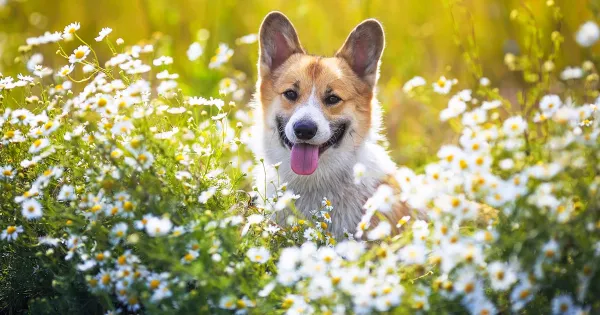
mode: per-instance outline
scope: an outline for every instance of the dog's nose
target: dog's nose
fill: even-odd
[[[316,134],[318,129],[316,123],[310,120],[301,120],[296,122],[293,126],[294,132],[297,138],[301,140],[309,140],[313,138]]]

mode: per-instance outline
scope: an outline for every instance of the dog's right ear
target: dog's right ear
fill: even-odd
[[[263,21],[260,28],[259,37],[259,63],[258,70],[261,77],[270,73],[285,62],[291,55],[298,53],[305,53],[299,41],[295,28],[286,16],[280,12],[275,11],[268,14]]]

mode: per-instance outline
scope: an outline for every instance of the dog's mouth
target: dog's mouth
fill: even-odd
[[[333,131],[332,136],[324,143],[320,145],[314,145],[307,143],[292,143],[287,137],[285,133],[285,120],[281,117],[276,118],[278,132],[281,144],[291,150],[291,167],[294,172],[299,175],[311,175],[316,169],[318,165],[318,159],[325,151],[331,147],[338,147],[345,135],[349,123],[344,121],[330,124],[330,127]]]

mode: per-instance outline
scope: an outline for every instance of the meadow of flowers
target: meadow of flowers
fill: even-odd
[[[583,21],[576,33],[542,32],[528,11],[521,8],[510,13],[514,24],[523,29],[522,54],[507,54],[502,62],[525,82],[513,102],[509,101],[479,69],[475,50],[465,47],[464,56],[475,79],[471,85],[443,76],[432,78],[415,77],[404,84],[403,93],[422,103],[443,99],[448,106],[439,113],[440,123],[448,122],[458,139],[441,147],[432,162],[415,169],[399,166],[395,177],[403,192],[394,196],[384,185],[365,205],[365,219],[347,239],[334,239],[327,231],[334,205],[326,197],[311,218],[289,218],[290,227],[280,227],[268,220],[273,213],[292,207],[298,196],[286,188],[286,183],[265,183],[278,186],[276,196],[261,196],[252,184],[251,170],[279,168],[254,159],[249,147],[252,140],[253,111],[241,102],[252,84],[241,71],[230,71],[220,79],[218,95],[183,95],[178,74],[172,71],[173,58],[159,54],[154,42],[132,46],[103,27],[95,38],[80,38],[78,22],[28,39],[19,49],[23,62],[23,74],[0,77],[0,309],[5,312],[40,314],[228,313],[331,314],[383,312],[437,314],[590,314],[600,312],[600,281],[599,144],[598,57],[590,51],[600,37],[600,29],[596,21]],[[190,44],[185,62],[193,64],[203,55],[209,55],[207,68],[218,70],[229,62],[237,45],[253,45],[258,38],[253,33],[232,43],[221,43],[216,52],[206,51],[203,41]],[[429,214],[426,221],[407,217],[369,227],[370,217],[385,213],[397,199]],[[554,63],[565,49],[588,49],[589,60],[560,70]],[[41,47],[51,46],[64,59],[63,66],[53,70],[45,66]],[[561,9],[548,0],[548,13],[560,22]],[[111,50],[112,58],[100,61],[95,52],[100,47]],[[562,47],[565,36],[573,36],[580,47]],[[368,169],[355,165],[355,184]],[[393,226],[404,227],[401,235],[390,235]]]

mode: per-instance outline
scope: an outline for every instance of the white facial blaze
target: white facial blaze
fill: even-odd
[[[293,129],[295,123],[302,120],[309,120],[315,122],[318,128],[316,135],[310,140],[306,141],[306,143],[317,145],[321,145],[330,139],[332,135],[328,120],[327,120],[322,111],[315,87],[313,86],[311,93],[306,103],[299,105],[288,122],[285,127],[285,132],[288,139],[293,143],[297,143],[298,141]]]

